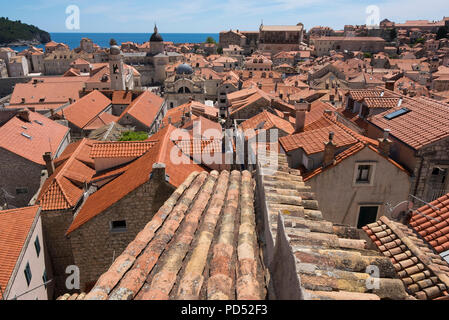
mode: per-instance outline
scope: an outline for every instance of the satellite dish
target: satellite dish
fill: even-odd
[[[389,208],[390,214],[392,219],[399,221],[403,219],[404,217],[410,213],[413,207],[413,202],[409,201],[403,201],[394,207],[390,209]]]

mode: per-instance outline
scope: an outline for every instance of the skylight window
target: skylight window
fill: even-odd
[[[29,135],[25,133],[21,133],[21,135],[29,139],[31,139],[33,138]]]
[[[411,111],[410,109],[406,108],[402,108],[402,109],[395,111],[384,116],[385,119],[390,120],[394,119],[407,113]]]
[[[42,122],[38,120],[34,120],[34,122],[42,126],[43,126],[43,123]]]

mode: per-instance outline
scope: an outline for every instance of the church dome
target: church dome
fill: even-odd
[[[121,54],[121,50],[119,46],[117,45],[112,45],[110,48],[110,54],[115,55],[117,55]]]
[[[157,26],[155,26],[154,31],[154,32],[151,37],[150,40],[150,42],[163,42],[163,38],[162,37],[158,32]]]
[[[187,64],[180,64],[176,69],[176,73],[179,74],[193,74],[194,71],[193,70],[191,66]]]

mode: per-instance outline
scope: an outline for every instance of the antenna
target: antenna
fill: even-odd
[[[393,207],[390,205],[387,206],[387,211],[390,215],[392,219],[396,220],[400,220],[409,213],[410,213],[412,208],[413,208],[413,202],[409,201],[404,201],[400,203]]]
[[[440,211],[440,208],[437,207],[432,205],[429,203],[415,196],[410,194],[409,196],[425,204],[436,211]],[[433,220],[437,222],[441,222],[441,219],[439,218],[434,218],[424,214],[425,213],[420,212],[417,210],[416,210],[412,212],[420,215],[428,219]]]
[[[19,295],[15,295],[11,300],[18,300],[16,299],[27,294],[43,286],[45,286],[53,281],[52,280],[51,278],[50,280],[49,280],[38,286],[34,288],[24,292],[23,293]]]

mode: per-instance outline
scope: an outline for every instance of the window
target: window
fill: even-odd
[[[359,167],[358,165],[358,170],[356,182],[359,183],[369,183],[369,179],[371,166],[369,165],[360,165]]]
[[[42,277],[42,278],[44,285],[45,288],[47,288],[47,284],[46,283],[48,280],[46,271],[45,269]]]
[[[373,184],[374,179],[375,163],[365,162],[361,162],[363,163],[356,163],[354,181],[354,185],[372,186]]]
[[[29,287],[32,277],[31,271],[29,263],[28,262],[24,271],[25,276],[27,283],[27,284]]]
[[[357,224],[357,228],[360,229],[368,224],[375,222],[377,220],[378,206],[361,206],[359,210],[359,215]]]
[[[114,232],[126,232],[127,228],[126,220],[122,220],[118,221],[112,221],[111,224],[111,231]]]
[[[41,250],[39,239],[40,238],[36,237],[34,244],[36,251],[37,256],[38,258]]]
[[[395,111],[384,116],[385,119],[390,120],[394,119],[411,111],[412,110],[410,110],[406,108],[402,108],[402,109]]]

